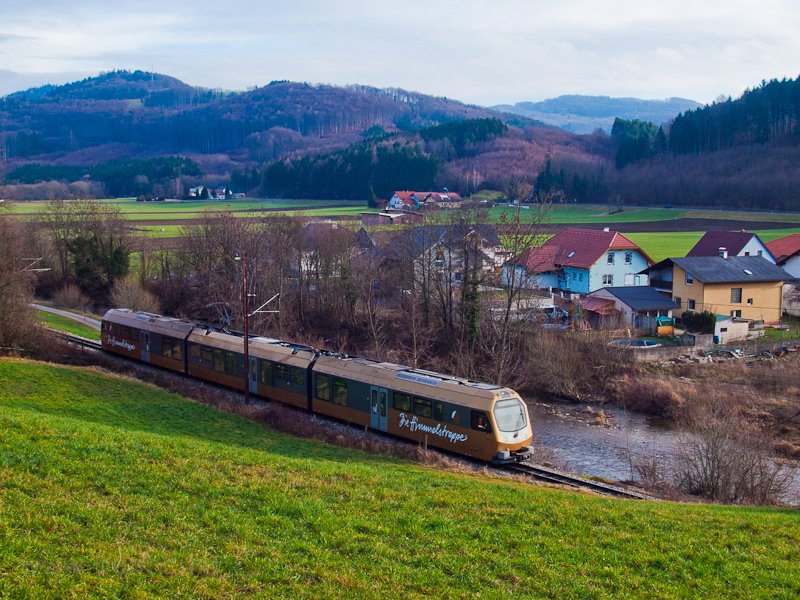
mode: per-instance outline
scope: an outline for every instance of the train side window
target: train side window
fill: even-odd
[[[225,353],[224,350],[218,349],[213,349],[213,366],[214,370],[220,372],[224,372],[224,365],[225,361],[224,356]]]
[[[278,363],[273,363],[274,373],[274,381],[282,383],[289,383],[289,367],[286,365]]]
[[[320,374],[315,374],[315,394],[318,399],[329,401],[331,400],[331,385],[329,376]]]
[[[298,385],[303,385],[305,382],[305,373],[302,368],[294,367],[289,367],[289,379],[291,383]]]
[[[432,401],[430,400],[417,397],[414,397],[413,401],[414,403],[413,410],[413,414],[429,418],[432,416]]]
[[[201,360],[204,366],[211,367],[214,365],[214,353],[211,347],[201,346],[200,354],[201,356]]]
[[[396,410],[407,411],[411,411],[411,396],[397,392],[393,392],[393,405]]]
[[[332,402],[343,406],[347,406],[347,381],[337,378],[333,378]]]
[[[472,428],[479,431],[483,431],[487,432],[491,431],[491,425],[489,421],[488,417],[486,413],[481,411],[474,411],[474,409],[471,413],[471,424]]]
[[[267,385],[272,385],[272,366],[270,361],[264,360],[259,360],[259,379],[262,384]]]
[[[162,356],[176,360],[182,360],[182,344],[180,340],[163,335],[161,345],[161,352]]]
[[[225,356],[225,373],[231,375],[237,375],[237,354],[233,352],[226,351]]]
[[[189,356],[197,362],[201,357],[201,347],[197,344],[190,343],[189,346]]]
[[[433,406],[433,417],[435,420],[442,421],[444,413],[444,404],[438,401],[434,401]]]

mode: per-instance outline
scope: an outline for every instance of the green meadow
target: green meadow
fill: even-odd
[[[535,486],[482,473],[451,473],[295,438],[140,383],[95,371],[2,359],[0,373],[0,596],[39,598],[88,597],[230,598],[255,595],[274,598],[508,597],[793,598],[800,596],[800,512],[793,510],[715,506],[619,500]]]
[[[54,330],[98,341],[100,340],[100,331],[86,325],[70,318],[40,310],[36,310],[36,316],[47,327]]]

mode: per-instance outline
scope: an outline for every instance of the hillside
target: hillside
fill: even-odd
[[[537,102],[519,102],[513,105],[502,105],[492,106],[495,110],[517,114],[565,129],[570,132],[582,134],[591,133],[599,128],[609,134],[615,118],[634,119],[662,124],[669,121],[681,113],[702,106],[697,102],[681,98],[670,98],[663,100],[648,100],[633,98],[615,98],[603,96],[566,95]]]
[[[796,511],[630,502],[542,488],[486,476],[443,473],[402,462],[292,438],[145,385],[93,371],[3,359],[0,363],[0,577],[0,596],[66,597],[75,595],[187,597],[235,597],[256,594],[278,597],[381,597],[412,596],[461,597],[481,594],[489,597],[598,596],[716,597],[725,596],[796,597],[800,592],[796,566],[800,558],[800,516]]]
[[[288,152],[313,148],[343,147],[358,138],[359,134],[375,126],[391,131],[409,130],[466,118],[500,117],[513,122],[524,122],[522,118],[454,101],[396,89],[379,89],[363,86],[341,87],[279,81],[241,93],[226,93],[191,87],[174,78],[154,73],[117,71],[61,86],[46,86],[12,94],[0,100],[0,122],[4,123],[2,137],[9,159],[39,157],[64,163],[73,154],[98,146],[114,144],[118,153],[134,156],[175,153],[228,154],[238,160],[272,159]]]

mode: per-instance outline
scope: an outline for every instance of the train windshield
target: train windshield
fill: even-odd
[[[521,401],[517,399],[506,399],[497,402],[494,409],[494,414],[495,420],[500,431],[508,432],[517,431],[524,428],[527,424],[526,411]]]

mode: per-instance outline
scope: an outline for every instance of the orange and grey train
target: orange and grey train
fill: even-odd
[[[532,453],[532,430],[527,408],[516,392],[508,388],[418,369],[325,351],[277,339],[251,336],[249,340],[249,381],[245,382],[243,336],[211,329],[178,319],[123,309],[111,309],[104,315],[102,326],[102,346],[108,351],[242,391],[248,384],[250,393],[437,448],[491,462],[516,462],[528,460]]]

